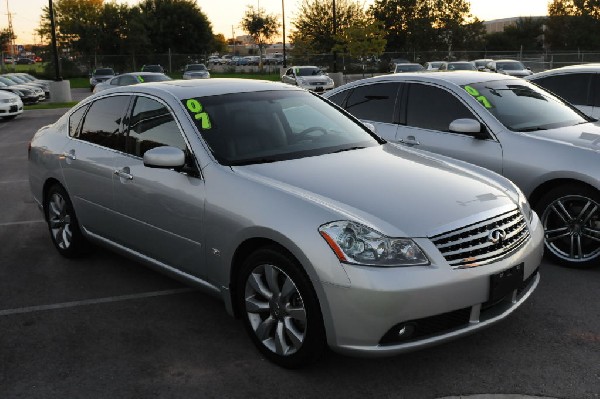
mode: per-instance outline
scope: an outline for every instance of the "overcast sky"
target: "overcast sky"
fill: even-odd
[[[281,16],[282,10],[282,0],[196,0],[200,7],[212,23],[213,33],[221,33],[228,37],[232,37],[232,27],[236,35],[244,34],[239,26],[247,5],[259,6],[265,9],[267,13],[274,14]],[[547,14],[548,0],[471,0],[471,10],[473,14],[483,20],[488,20],[519,16],[539,16]],[[43,7],[49,4],[49,0],[8,0],[8,6],[12,16],[13,28],[17,37],[16,44],[27,44],[39,42],[40,38],[35,36],[34,30],[38,27]],[[285,4],[286,24],[286,31],[291,27],[291,20],[294,16],[301,0],[284,0]],[[8,28],[7,4],[6,0],[0,0],[0,29]],[[119,3],[137,4],[139,0],[115,0]],[[366,4],[372,4],[374,0],[366,0]]]

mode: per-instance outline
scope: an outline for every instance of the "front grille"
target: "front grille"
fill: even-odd
[[[523,216],[519,210],[515,210],[467,226],[434,236],[430,238],[450,265],[454,268],[466,268],[479,266],[493,262],[506,256],[529,240],[530,235]],[[492,232],[499,229],[504,233],[504,238],[496,242],[492,242],[489,237]]]

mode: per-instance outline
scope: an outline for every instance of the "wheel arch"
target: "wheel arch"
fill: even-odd
[[[240,318],[240,312],[236,305],[237,303],[237,277],[244,261],[250,254],[262,248],[271,247],[282,252],[299,265],[300,269],[304,271],[311,282],[312,280],[309,275],[296,256],[281,243],[269,238],[263,237],[252,237],[254,238],[249,238],[239,244],[234,253],[231,263],[231,267],[229,277],[229,290],[233,316],[236,318]],[[317,300],[320,304],[319,296],[316,294]]]
[[[582,186],[587,187],[594,190],[599,191],[598,188],[584,181],[572,178],[555,178],[544,182],[538,186],[533,190],[529,196],[529,201],[534,210],[543,196],[551,190],[557,187],[568,185],[578,185]]]

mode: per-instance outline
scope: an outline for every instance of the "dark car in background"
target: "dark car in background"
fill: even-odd
[[[144,65],[141,70],[143,72],[150,72],[161,73],[165,73],[165,69],[159,64],[147,64],[149,65]]]

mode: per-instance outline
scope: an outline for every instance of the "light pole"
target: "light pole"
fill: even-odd
[[[283,68],[287,68],[286,61],[286,51],[285,32],[285,17],[284,4],[284,0],[282,0],[282,18],[283,24],[282,22],[283,30]]]
[[[51,31],[51,40],[52,44],[53,58],[55,66],[55,70],[56,74],[55,77],[55,81],[62,81],[63,79],[61,75],[60,66],[57,48],[56,36],[56,32],[53,8],[53,1],[49,0],[49,8]]]
[[[334,41],[335,43],[335,38],[337,31],[336,9],[336,5],[335,0],[331,0],[333,1],[333,31]],[[337,51],[333,50],[333,72],[336,73],[337,71]]]

